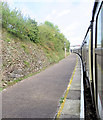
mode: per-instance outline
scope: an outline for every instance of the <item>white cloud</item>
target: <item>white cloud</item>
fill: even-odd
[[[72,31],[76,29],[77,29],[77,27],[81,24],[77,22],[73,22],[73,23],[69,25],[66,29],[68,31]]]
[[[82,36],[78,36],[70,37],[70,41],[71,45],[81,45],[82,41],[84,36],[80,35]]]
[[[1,0],[3,1],[7,1],[5,2],[9,1],[20,2],[56,2],[63,3],[68,2],[68,3],[72,2],[69,0]],[[79,2],[82,1],[86,2],[88,0],[79,0]],[[72,0],[73,3],[74,2],[78,2],[78,0]],[[91,0],[93,1],[95,0]]]
[[[29,9],[28,10],[28,6],[27,8],[26,6],[22,4],[22,5],[18,7],[20,8],[16,8],[16,9],[21,11],[22,15],[28,17],[28,16],[33,19],[35,19],[36,18],[33,12]]]
[[[3,1],[9,2],[7,1],[12,2],[12,1],[15,2],[46,2],[51,3],[55,2],[60,3],[72,3],[79,2],[83,2],[87,3],[88,2],[92,2],[92,3],[96,0],[71,0],[73,1],[69,0],[0,0]],[[101,1],[103,0],[99,0]]]
[[[7,1],[13,2],[11,1],[16,2],[54,2],[54,0],[1,0],[4,1],[9,2]]]
[[[50,14],[56,14],[56,10],[55,9],[51,11],[53,12]]]
[[[68,14],[70,11],[69,9],[65,10],[64,10],[60,12],[57,16],[57,18],[61,17]]]
[[[75,22],[73,22],[73,23],[64,28],[61,29],[61,31],[64,35],[65,33],[65,35],[67,38],[71,38],[76,35],[75,34],[75,33],[78,29],[79,23]]]
[[[50,15],[46,15],[48,16],[44,19],[48,21],[53,21],[53,17]]]
[[[71,11],[69,9],[63,10],[61,12],[54,9],[54,11],[53,9],[49,15],[47,15],[46,20],[55,21],[61,17],[68,15],[68,13]]]
[[[23,6],[20,6],[21,13],[25,16],[30,16],[32,19],[36,17],[35,16],[30,9],[29,10],[26,6],[22,5]]]
[[[54,8],[48,16],[47,14],[47,18],[46,16],[45,20],[52,21],[53,21],[57,13],[57,12]]]

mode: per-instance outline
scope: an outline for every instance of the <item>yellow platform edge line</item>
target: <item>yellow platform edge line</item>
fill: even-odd
[[[67,97],[70,87],[71,84],[74,77],[74,76],[78,62],[78,56],[76,59],[76,64],[71,78],[66,91],[63,102],[61,105],[59,110],[57,114],[56,120],[59,120],[60,116],[62,111]]]

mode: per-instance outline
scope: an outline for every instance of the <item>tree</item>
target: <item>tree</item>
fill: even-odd
[[[10,11],[9,6],[8,8],[8,4],[3,2],[2,5],[2,26],[8,30],[6,31],[8,31],[14,35],[22,39],[29,39],[34,42],[38,42],[39,38],[38,37],[38,29],[37,22],[34,20],[30,18],[24,18],[20,11],[15,10],[15,9]]]

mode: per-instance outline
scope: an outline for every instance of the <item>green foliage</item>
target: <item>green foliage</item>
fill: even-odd
[[[0,93],[3,89],[2,86],[1,88],[0,86]]]
[[[2,2],[2,27],[7,29],[7,31],[8,31],[14,35],[22,39],[29,39],[34,42],[38,42],[38,30],[37,23],[36,21],[31,19],[32,18],[25,18],[24,20],[24,18],[21,13],[21,12],[14,9],[15,10],[10,11],[10,10],[7,3]]]
[[[52,23],[48,21],[44,21],[46,22],[44,24],[52,28],[54,28],[57,32],[61,32],[60,31],[57,25],[55,25]]]
[[[31,19],[32,18],[28,18],[26,21],[27,25],[26,23],[26,33],[28,37],[29,37],[31,41],[35,42],[39,42],[38,39],[39,41],[38,35],[38,31],[37,22],[36,21]]]
[[[26,49],[26,45],[24,44],[21,45],[24,50]]]
[[[24,50],[25,52],[29,54],[29,50],[27,46],[25,45],[27,44],[22,44],[21,46]]]
[[[8,42],[12,41],[8,38],[4,41]]]
[[[59,60],[64,57],[64,42],[66,43],[66,47],[68,52],[69,52],[69,48],[70,44],[69,42],[61,32],[60,34],[60,31],[58,27],[59,26],[55,26],[50,22],[46,21],[45,23],[38,26],[39,32],[40,44],[45,48],[47,55],[48,58],[49,56],[50,60],[51,61],[55,60],[52,58],[55,58],[56,60],[56,56],[60,56],[59,57],[59,58],[57,57],[58,61]]]
[[[60,102],[61,105],[64,101],[64,97],[63,96],[59,102]]]
[[[29,62],[25,61],[24,60],[24,64],[28,67],[30,66]]]
[[[53,28],[54,26],[51,22],[47,21],[46,20],[44,24]]]
[[[69,48],[70,44],[69,42],[61,32],[60,34],[60,31],[57,25],[55,25],[52,23],[48,21],[45,21],[45,23],[38,26],[36,21],[35,20],[30,18],[31,17],[23,17],[23,16],[20,11],[16,10],[17,9],[11,10],[10,10],[7,3],[6,2],[2,2],[2,27],[6,29],[11,35],[18,37],[22,40],[30,40],[39,45],[43,48],[47,56],[51,62],[55,62],[58,61],[64,57],[64,42],[66,43],[66,47],[68,52],[69,52]],[[22,45],[24,51],[28,53],[28,48],[24,45]],[[7,42],[9,42],[11,41],[7,39]]]

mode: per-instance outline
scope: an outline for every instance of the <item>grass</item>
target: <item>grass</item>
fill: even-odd
[[[3,89],[2,86],[1,88],[0,86],[0,93]]]
[[[4,41],[9,42],[11,41],[10,38],[8,38]]]
[[[37,74],[46,69],[59,62],[60,60],[57,61],[51,64],[47,67],[45,67],[38,71],[34,73],[31,73],[23,77],[18,79],[11,82],[9,82],[8,81],[7,86],[0,88],[0,92],[1,91],[4,89],[10,87],[8,86],[12,86],[17,83],[25,79]],[[62,97],[60,101],[60,104],[63,103],[64,97]],[[63,59],[63,58],[62,57],[62,59]],[[28,64],[28,63],[27,62],[27,64]]]
[[[29,62],[25,61],[24,60],[24,64],[28,67],[30,66]]]
[[[49,67],[54,64],[59,62],[60,60],[64,58],[64,51],[58,51],[60,52],[54,51],[54,48],[50,46],[52,45],[53,46],[51,42],[49,47],[48,47],[38,44],[33,43],[32,41],[24,40],[24,41],[19,39],[19,38],[11,34],[4,29],[3,30],[3,40],[7,41],[5,42],[11,42],[11,44],[13,40],[14,42],[14,44],[19,42],[20,43],[21,43],[19,47],[23,49],[22,50],[26,51],[24,52],[28,54],[30,53],[30,50],[28,46],[32,45],[35,49],[39,49],[39,47],[42,51],[43,49],[43,52],[47,58],[49,63],[51,64],[48,66]],[[8,82],[6,87],[0,88],[0,92],[1,91],[5,88],[7,88],[7,86],[11,86],[18,82],[27,78],[41,72],[41,71],[46,69],[47,67],[43,68],[37,72],[33,73],[31,73],[27,75],[16,80],[11,81],[13,82]],[[28,61],[24,60],[24,64],[26,67],[30,67],[30,63]],[[15,47],[16,50],[16,46],[12,46]],[[5,64],[2,66],[6,66]]]
[[[64,101],[64,97],[61,97],[61,100],[59,101],[61,105]]]
[[[25,79],[37,74],[49,67],[57,63],[64,58],[61,54],[59,57],[57,55],[58,58],[56,60],[55,56],[51,56],[53,57],[49,56],[49,60],[50,60],[52,64],[51,64],[47,67],[43,68],[40,70],[34,73],[31,73],[27,75],[16,80],[11,81],[13,82],[9,82],[8,81],[7,86],[0,88],[0,92],[1,91],[6,88],[10,86],[13,86],[14,84],[19,82]],[[30,66],[29,62],[25,61],[24,60],[24,64],[28,67]],[[60,104],[63,103],[64,97],[62,97],[60,101]],[[69,55],[69,54],[68,53],[68,55]]]
[[[28,55],[29,53],[29,51],[26,45],[27,44],[22,44],[21,46]]]

